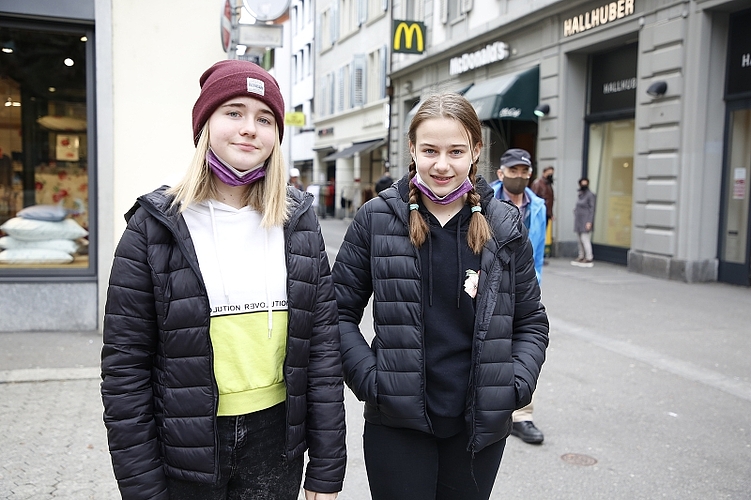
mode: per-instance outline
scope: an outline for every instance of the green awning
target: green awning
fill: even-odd
[[[481,121],[500,119],[536,121],[534,110],[539,102],[539,66],[515,73],[504,75],[476,83],[467,91],[464,95],[473,105]]]

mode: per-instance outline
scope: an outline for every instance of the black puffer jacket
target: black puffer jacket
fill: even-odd
[[[104,414],[113,466],[123,499],[168,499],[166,476],[211,484],[218,479],[216,424],[218,392],[213,372],[213,356],[209,334],[210,306],[190,234],[182,216],[171,205],[162,188],[141,198],[127,215],[128,225],[115,253],[105,309],[101,391],[105,410]],[[292,460],[310,448],[305,488],[317,492],[341,491],[346,462],[343,393],[336,307],[330,269],[318,223],[311,206],[313,196],[288,188],[292,216],[284,229],[288,282],[288,338],[284,372],[287,394],[287,459]]]
[[[373,423],[428,432],[432,431],[425,404],[425,380],[420,253],[410,242],[408,230],[408,183],[405,177],[396,186],[385,190],[358,211],[340,248],[333,270],[339,312],[342,358],[345,381],[360,400],[365,401],[365,418]],[[535,273],[531,247],[516,206],[493,199],[493,190],[478,176],[477,186],[482,198],[482,210],[495,234],[482,250],[476,306],[474,345],[472,349],[472,368],[464,416],[471,439],[468,448],[475,452],[506,437],[510,433],[512,411],[530,403],[545,356],[548,339],[548,322]],[[375,337],[369,347],[358,326],[372,293]]]

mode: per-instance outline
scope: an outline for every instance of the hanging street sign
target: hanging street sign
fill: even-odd
[[[238,27],[238,44],[250,47],[256,47],[275,48],[282,47],[283,43],[283,25],[251,24],[240,24]]]

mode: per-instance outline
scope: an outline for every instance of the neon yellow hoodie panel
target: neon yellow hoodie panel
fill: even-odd
[[[245,414],[271,407],[285,400],[286,394],[283,376],[283,365],[286,349],[287,311],[277,311],[273,313],[273,325],[270,337],[267,328],[267,310],[251,313],[211,317],[210,333],[214,352],[214,371],[220,392],[218,416]]]

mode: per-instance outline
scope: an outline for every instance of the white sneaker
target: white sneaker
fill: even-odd
[[[589,268],[593,267],[593,262],[594,261],[581,258],[578,258],[570,262],[571,264],[575,266]]]

